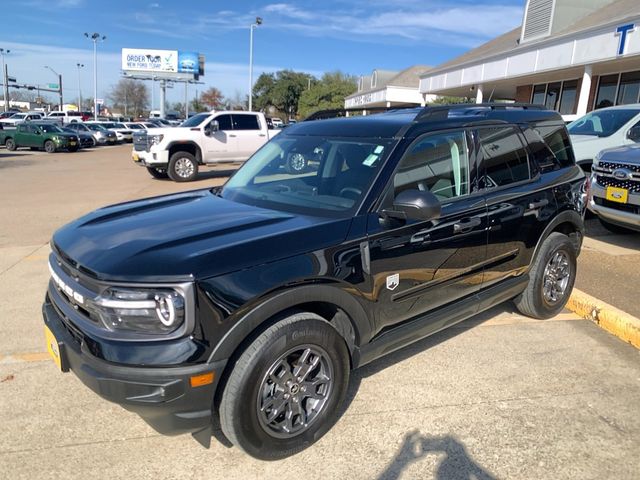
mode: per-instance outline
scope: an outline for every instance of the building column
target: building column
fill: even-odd
[[[362,110],[362,115],[365,116],[367,115],[367,110],[365,109]]]
[[[426,105],[426,93],[421,94],[422,100],[420,104],[421,107],[425,107]]]
[[[582,82],[580,89],[576,114],[581,117],[587,113],[588,105],[588,101],[591,88],[592,74],[592,66],[590,65],[585,66]]]
[[[476,103],[478,104],[483,103],[483,85],[476,85]]]
[[[386,107],[388,110],[391,106],[391,103],[392,102],[388,101],[386,103]]]

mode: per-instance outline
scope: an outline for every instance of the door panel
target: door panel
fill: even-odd
[[[261,126],[257,115],[248,113],[246,114],[232,114],[234,129],[233,135],[236,135],[237,143],[237,151],[234,156],[240,160],[244,160],[248,158],[263,145],[267,141],[266,126],[261,131]]]
[[[207,135],[202,134],[203,143],[206,150],[205,159],[205,163],[223,160],[230,160],[235,156],[235,152],[237,148],[237,139],[232,126],[232,119],[230,114],[216,116],[212,121],[217,121],[219,125],[219,130]]]
[[[441,201],[442,209],[438,219],[420,222],[371,219],[369,227],[369,252],[374,298],[378,304],[378,328],[382,329],[458,300],[479,290],[482,282],[484,264],[486,259],[487,223],[485,197],[474,192],[475,174],[473,156],[465,132],[462,130],[429,135],[419,138],[408,150],[394,174],[391,197],[407,189],[429,190]]]

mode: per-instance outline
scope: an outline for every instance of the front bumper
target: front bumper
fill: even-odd
[[[142,417],[148,424],[161,434],[172,435],[200,431],[211,427],[213,398],[226,361],[181,367],[139,367],[123,366],[98,359],[89,352],[80,332],[66,320],[47,296],[42,309],[45,324],[55,337],[60,353],[62,371],[72,370],[83,383],[96,393],[107,400],[118,404]],[[191,377],[213,372],[213,384],[191,387]],[[145,348],[138,344],[130,348]]]
[[[589,196],[588,209],[599,217],[606,221],[615,225],[635,230],[640,231],[640,214],[633,211],[640,212],[640,195],[629,192],[628,197],[628,203],[624,204],[616,205],[611,202],[607,202],[607,206],[596,203],[595,198],[606,201],[606,189],[597,183],[592,176]]]
[[[132,157],[133,161],[143,166],[149,166],[158,167],[167,166],[169,159],[168,160],[169,153],[167,150],[153,151],[145,151],[147,150],[138,151],[134,149],[132,152]]]

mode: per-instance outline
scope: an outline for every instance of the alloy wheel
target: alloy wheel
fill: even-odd
[[[544,300],[550,304],[554,304],[564,298],[571,274],[571,268],[569,258],[565,252],[560,250],[555,253],[548,262],[545,268],[543,278],[543,292]]]

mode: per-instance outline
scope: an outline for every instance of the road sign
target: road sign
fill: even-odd
[[[53,89],[59,89],[59,84],[55,84],[49,83],[48,86],[48,88]]]
[[[104,103],[104,99],[96,99],[96,103],[99,105],[103,105]]]

